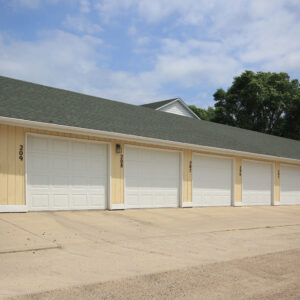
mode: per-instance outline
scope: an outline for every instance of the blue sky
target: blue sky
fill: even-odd
[[[14,0],[0,0],[0,74],[11,77],[130,103],[137,104],[177,97],[181,97],[186,102],[203,108],[213,104],[213,93],[220,87],[225,89],[231,84],[233,77],[248,69],[255,71],[288,72],[292,78],[300,78],[300,0],[294,0],[171,0]]]

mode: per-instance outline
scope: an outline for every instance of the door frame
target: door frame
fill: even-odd
[[[192,206],[194,207],[193,203],[194,185],[194,175],[193,177],[194,171],[194,156],[201,156],[214,158],[218,158],[231,160],[231,170],[232,174],[231,179],[232,183],[231,184],[231,202],[230,206],[234,206],[235,200],[235,179],[236,181],[235,168],[236,163],[234,157],[230,157],[218,155],[210,154],[206,154],[196,152],[192,152],[192,195]],[[208,207],[206,206],[195,206],[198,207]],[[223,207],[225,206],[221,206],[219,207]]]
[[[127,207],[126,194],[126,170],[127,164],[126,153],[126,149],[131,148],[138,148],[157,151],[170,152],[175,152],[179,154],[179,175],[178,192],[177,207],[182,207],[183,199],[183,151],[179,150],[170,149],[166,149],[153,147],[149,147],[137,145],[129,144],[124,144],[124,161],[123,165],[124,169],[124,181],[123,185],[124,197],[124,209],[131,209]],[[158,208],[160,207],[156,207],[154,208]]]
[[[28,182],[28,157],[28,137],[30,136],[34,136],[47,138],[67,140],[77,141],[90,143],[101,144],[106,145],[107,147],[107,180],[106,187],[107,191],[106,195],[105,206],[104,210],[110,209],[111,205],[111,143],[102,141],[85,139],[80,138],[66,137],[53,134],[50,134],[26,132],[25,135],[25,153],[24,157],[25,161],[25,204],[28,212],[29,211],[31,210],[31,203],[29,199],[27,186]],[[96,210],[98,209],[93,209]]]

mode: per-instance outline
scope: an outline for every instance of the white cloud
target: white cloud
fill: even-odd
[[[88,0],[79,0],[80,7],[80,11],[83,13],[89,13],[90,11],[90,1]]]
[[[128,34],[131,36],[135,36],[137,33],[137,28],[133,25],[131,25],[128,29]]]
[[[84,16],[73,16],[67,15],[65,20],[63,23],[63,24],[67,29],[76,31],[77,32],[91,34],[96,34],[101,32],[102,31],[103,31],[101,27],[97,24],[91,22]]]
[[[40,1],[41,0],[12,0],[11,3],[11,5],[15,8],[21,7],[25,7],[29,8],[34,9],[38,7],[39,7]]]
[[[159,55],[155,69],[155,72],[160,75],[162,81],[168,82],[172,81],[177,83],[176,84],[185,88],[197,87],[202,88],[204,84],[217,85],[227,84],[231,81],[232,77],[242,71],[239,61],[233,57],[230,56],[222,46],[222,44],[217,42],[203,42],[192,39],[181,42],[177,40],[165,39],[163,41],[162,54]]]
[[[243,0],[239,1],[217,0],[208,1],[204,0],[176,0],[172,1],[166,0],[100,0],[96,6],[100,14],[112,19],[120,13],[124,14],[126,11],[132,15],[137,15],[140,19],[153,23],[158,23],[171,16],[176,16],[175,26],[179,29],[184,25],[193,26],[199,36],[186,36],[186,41],[202,42],[203,50],[207,41],[209,46],[215,41],[221,42],[222,54],[226,50],[227,55],[234,59],[239,60],[241,65],[245,67],[249,64],[259,64],[262,69],[266,66],[285,66],[284,72],[300,67],[297,52],[300,56],[300,17],[300,1],[294,0],[274,0],[270,1],[256,0]],[[186,47],[181,43],[184,49],[174,46],[177,52],[185,51]],[[210,49],[206,49],[206,56],[211,54]],[[290,61],[286,66],[285,61]]]
[[[64,23],[65,27],[81,35],[71,34],[61,31],[56,31],[43,35],[37,42],[27,42],[0,40],[0,70],[2,74],[43,83],[109,98],[118,99],[133,103],[140,103],[146,100],[158,100],[166,97],[183,95],[168,95],[165,91],[165,86],[170,85],[183,89],[205,91],[197,93],[197,97],[205,97],[207,89],[214,90],[219,87],[225,88],[230,85],[232,78],[247,68],[264,71],[292,71],[300,73],[300,20],[298,16],[300,12],[300,2],[296,0],[274,0],[270,1],[256,0],[249,1],[207,0],[151,0],[96,0],[92,2],[85,0],[76,0],[80,14],[76,16],[67,15]],[[112,46],[117,48],[119,44],[107,45],[105,41],[91,36],[100,33],[103,28],[124,20],[126,16],[130,19],[129,24],[133,24],[127,30],[133,53],[147,54],[146,60],[153,65],[147,70],[127,72],[116,69],[112,70],[102,55],[102,47]],[[95,9],[100,16],[98,24],[92,23],[90,17]],[[168,23],[158,34],[150,30],[156,26],[163,22]],[[112,22],[102,24],[103,20]],[[126,46],[124,51],[129,51]]]
[[[42,38],[36,42],[22,42],[8,39],[0,36],[0,74],[6,76],[71,90],[113,99],[117,99],[133,103],[141,103],[147,99],[159,99],[157,92],[159,85],[157,81],[147,75],[147,73],[137,74],[127,72],[113,71],[107,68],[105,60],[101,58],[101,47],[102,41],[89,35],[79,36],[61,31],[51,31],[41,33]]]
[[[17,10],[18,9],[24,9],[22,8],[36,9],[40,7],[43,4],[47,3],[54,4],[58,2],[58,0],[20,0],[10,0],[12,1],[7,1],[10,6]]]
[[[44,32],[42,39],[36,42],[22,42],[11,40],[0,39],[0,66],[1,74],[41,83],[53,85],[66,88],[74,88],[78,89],[78,83],[83,82],[80,77],[95,71],[95,62],[88,58],[97,55],[97,48],[101,41],[89,36],[84,36],[80,38],[74,35],[61,31],[55,31],[53,32]]]

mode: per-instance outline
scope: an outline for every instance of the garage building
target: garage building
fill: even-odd
[[[179,97],[172,99],[138,106],[81,94],[4,77],[0,77],[0,212],[5,212],[92,209],[117,209],[173,207],[233,206],[278,205],[300,205],[300,142],[293,140],[200,120]]]

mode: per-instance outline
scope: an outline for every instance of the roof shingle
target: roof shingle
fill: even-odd
[[[148,108],[81,94],[64,90],[31,83],[0,76],[0,116],[19,119],[48,123],[119,133],[184,143],[248,152],[300,160],[300,141],[283,138],[211,122],[189,118],[173,114],[168,114]]]

